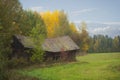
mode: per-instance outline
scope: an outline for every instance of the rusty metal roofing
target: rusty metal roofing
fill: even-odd
[[[44,51],[55,52],[66,51],[75,50],[79,49],[79,48],[72,39],[68,36],[65,36],[61,37],[53,38],[45,39],[45,40],[42,45],[42,47]],[[32,38],[23,36],[21,35],[15,35],[16,37],[19,41],[19,43],[20,41],[22,45],[27,48],[34,48],[35,44],[35,42],[33,42]]]

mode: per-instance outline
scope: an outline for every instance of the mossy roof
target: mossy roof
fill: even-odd
[[[43,50],[45,51],[54,52],[67,51],[74,50],[78,50],[79,48],[75,42],[68,36],[61,36],[63,37],[51,38],[45,39],[42,45]],[[32,39],[32,38],[20,35],[15,35],[16,37],[22,45],[26,48],[34,48],[35,44],[35,43]]]
[[[46,51],[55,52],[66,51],[75,50],[79,49],[79,48],[75,42],[68,36],[64,36],[55,38],[45,39],[45,40],[42,46],[44,47],[42,48]]]

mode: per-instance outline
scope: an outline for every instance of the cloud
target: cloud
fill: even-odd
[[[120,22],[105,22],[102,24],[113,25],[120,25]]]
[[[79,24],[84,21],[85,22],[88,24],[92,23],[103,24],[103,22],[96,21],[92,21],[86,20],[88,21],[84,20],[74,20],[76,21],[72,21],[77,24],[79,23]]]
[[[44,9],[43,8],[42,6],[35,6],[37,7],[33,7],[29,8],[30,10],[39,12]]]
[[[120,35],[120,22],[119,21],[115,22],[116,21],[111,22],[113,21],[109,22],[108,20],[108,22],[96,21],[91,21],[89,20],[84,22],[88,23],[87,24],[87,29],[90,35],[91,36],[100,34],[103,35],[107,35],[111,37],[116,37],[114,36]],[[77,29],[79,27],[82,20],[78,20],[74,21],[76,25]]]
[[[113,37],[119,35],[120,35],[120,29],[119,25],[105,25],[101,27],[97,27],[91,26],[93,27],[89,28],[88,32],[89,32],[91,36],[100,34],[105,35],[109,35],[107,36]]]
[[[99,33],[108,32],[106,31],[110,30],[110,26],[106,26],[108,27],[100,27],[93,29],[93,32],[91,32],[95,34]]]
[[[96,10],[96,8],[91,8],[89,9],[84,9],[71,12],[71,14],[76,16],[86,13],[91,12]]]
[[[84,21],[88,24],[94,24],[92,23],[97,24],[110,25],[120,25],[120,21],[116,22],[115,21],[111,22],[104,22],[96,21],[92,21],[86,20],[88,21]],[[78,23],[82,22],[82,20],[81,20],[77,20],[73,22]]]
[[[73,22],[76,24],[79,24],[83,21],[81,20],[77,20]]]

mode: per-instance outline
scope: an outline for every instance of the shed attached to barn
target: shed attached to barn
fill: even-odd
[[[72,39],[68,36],[62,36],[64,37],[59,37],[55,38],[45,39],[45,40],[42,46],[44,51],[46,52],[45,57],[45,59],[50,60],[65,60],[70,61],[75,60],[76,52],[77,52],[79,48]]]

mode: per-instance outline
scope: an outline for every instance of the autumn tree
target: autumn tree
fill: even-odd
[[[69,21],[67,17],[67,16],[64,11],[60,11],[59,14],[59,18],[58,16],[59,22],[59,24],[55,31],[56,36],[62,36],[67,35],[71,35],[72,30],[70,28]]]
[[[60,36],[69,35],[69,37],[72,33],[73,30],[73,33],[76,29],[75,25],[73,24],[75,23],[70,23],[67,17],[67,14],[63,11],[52,11],[54,12],[46,11],[48,12],[41,13],[41,15],[45,23],[47,31],[47,37],[56,37]]]
[[[80,44],[79,44],[81,49],[83,52],[87,52],[89,48],[89,35],[87,31],[87,24],[84,22],[82,22],[79,30],[80,32]]]
[[[1,62],[0,67],[0,80],[7,80],[7,78],[5,74],[6,70],[6,66],[4,65],[7,63],[5,63],[7,60],[8,55],[11,53],[11,48],[10,50],[11,44],[10,46],[11,42],[11,36],[16,33],[19,33],[20,31],[19,27],[17,26],[20,18],[21,17],[22,9],[22,8],[18,0],[0,0],[0,38],[1,36],[0,41],[0,64]]]
[[[87,52],[89,48],[89,35],[87,30],[87,26],[85,22],[82,22],[80,26],[79,25],[79,30],[75,29],[74,30],[74,26],[72,30],[74,31],[72,35],[72,39],[79,45],[81,53],[82,52]]]
[[[70,28],[73,34],[77,32],[77,29],[75,24],[73,23],[69,23]]]
[[[44,21],[46,26],[47,32],[47,37],[54,37],[55,32],[54,34],[55,31],[55,29],[59,24],[59,17],[58,19],[59,15],[59,11],[53,11],[55,12],[46,11],[48,12],[41,13],[42,18]]]

